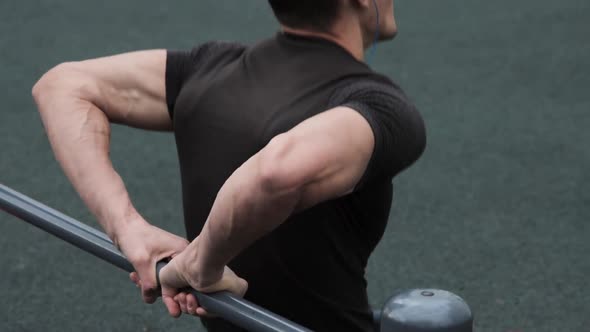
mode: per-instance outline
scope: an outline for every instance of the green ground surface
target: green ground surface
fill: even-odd
[[[379,48],[373,66],[400,83],[420,108],[428,125],[429,143],[423,159],[396,180],[396,199],[387,233],[373,257],[368,272],[370,298],[376,307],[397,289],[428,286],[451,290],[463,296],[475,310],[477,331],[589,331],[590,215],[590,74],[590,3],[586,0],[509,0],[491,1],[426,0],[396,2],[400,33],[396,41]],[[148,48],[187,48],[212,38],[249,42],[273,33],[276,27],[265,1],[113,1],[26,1],[0,0],[0,127],[0,182],[92,225],[96,225],[54,161],[29,92],[42,73],[60,62]],[[0,214],[0,295],[0,331],[197,331],[200,327],[194,318],[170,319],[161,305],[145,306],[124,273],[6,214]],[[182,234],[178,168],[172,135],[147,133],[119,127],[114,130],[112,156],[139,210],[151,221],[176,233]]]

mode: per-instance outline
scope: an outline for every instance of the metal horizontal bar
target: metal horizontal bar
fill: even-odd
[[[66,215],[11,189],[0,183],[0,208],[5,211],[53,235],[130,273],[134,270],[132,265],[105,234]],[[261,332],[309,332],[310,330],[299,325],[241,298],[236,297],[228,292],[222,292],[210,294],[206,294],[191,290],[201,305],[211,313],[229,321],[238,326],[250,331]]]

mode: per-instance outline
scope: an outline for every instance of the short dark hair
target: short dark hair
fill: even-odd
[[[275,15],[281,24],[294,28],[308,28],[322,30],[327,30],[331,28],[338,15],[340,0],[268,0],[271,6]]]

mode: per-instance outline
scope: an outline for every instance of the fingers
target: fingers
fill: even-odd
[[[178,293],[174,298],[179,307],[181,312],[185,314],[189,314],[191,315],[203,317],[204,316],[211,317],[205,308],[199,306],[198,300],[193,294],[187,293]]]
[[[169,313],[172,317],[177,318],[181,315],[181,309],[178,303],[171,297],[167,296],[163,296],[163,301]]]
[[[129,277],[131,278],[129,279],[137,285],[135,286],[141,289],[141,291],[142,297],[145,302],[150,304],[155,302],[157,298],[160,294],[160,292],[156,287],[152,287],[148,285],[146,286],[139,277],[139,276],[136,272],[132,272]]]
[[[151,260],[147,259],[146,260],[137,265],[136,275],[133,277],[139,280],[139,284],[141,287],[141,294],[144,302],[150,304],[154,303],[160,295],[160,292],[157,286],[155,271],[155,262]]]
[[[145,303],[154,303],[160,294],[157,288],[155,264],[162,259],[174,256],[186,248],[189,243],[187,240],[148,224],[146,222],[128,229],[119,236],[120,248],[123,253],[134,266],[136,273],[129,274],[130,280],[141,287],[141,295]]]
[[[147,286],[143,283],[141,284],[143,301],[149,304],[153,304],[157,299],[159,295],[159,292],[155,285],[149,285]]]
[[[141,279],[139,277],[138,273],[132,272],[129,276],[130,280],[135,283],[138,288],[141,288],[141,292],[143,300],[147,303],[154,303],[160,295],[160,291],[155,287],[145,286]],[[175,311],[167,305],[169,310],[170,314],[174,316]]]
[[[196,316],[203,317],[214,317],[210,315],[209,315],[207,311],[204,308],[200,307],[196,309]]]
[[[198,303],[194,295],[192,294],[187,294],[186,299],[187,305],[187,309],[188,313],[192,315],[197,315]]]
[[[130,280],[138,287],[141,287],[140,282],[140,280],[138,274],[135,272],[131,272],[129,276]]]
[[[186,301],[186,294],[184,293],[180,293],[176,295],[175,299],[179,305],[182,312],[186,314],[188,313]]]
[[[135,275],[137,276],[133,276],[135,280],[137,280],[136,284],[141,288],[141,294],[144,302],[150,304],[154,303],[160,295],[160,291],[157,286],[155,280],[151,280],[152,278],[145,279],[139,277],[139,273]]]

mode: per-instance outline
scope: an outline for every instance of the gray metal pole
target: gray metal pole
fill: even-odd
[[[133,267],[105,234],[7,187],[0,183],[0,209],[5,211],[47,232],[128,272],[134,271]],[[310,330],[277,315],[241,298],[238,298],[227,292],[222,292],[210,294],[205,294],[192,290],[191,292],[196,296],[200,304],[210,312],[247,330],[258,332],[309,332]]]

